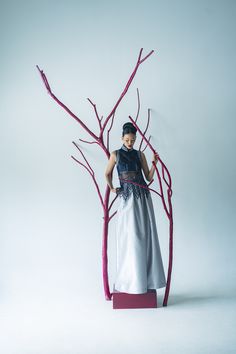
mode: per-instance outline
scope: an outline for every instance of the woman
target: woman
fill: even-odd
[[[144,179],[142,172],[143,171],[147,181],[152,181],[155,169],[153,165],[149,171],[146,159],[145,154],[139,150],[133,148],[136,138],[136,127],[130,122],[123,124],[122,141],[123,143],[120,149],[112,152],[107,166],[105,174],[107,182],[112,192],[117,193],[119,198],[119,205],[117,211],[117,221],[116,225],[117,247],[116,279],[114,285],[114,291],[129,293],[134,294],[145,293],[150,289],[155,289],[165,287],[166,283],[157,230],[151,194]],[[112,181],[112,174],[115,163],[116,165],[121,188],[114,188]],[[158,154],[154,154],[153,160],[156,164],[158,159]],[[144,186],[140,188],[137,184]]]

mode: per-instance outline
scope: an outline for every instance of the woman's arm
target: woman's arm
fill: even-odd
[[[153,177],[155,170],[155,168],[152,163],[152,166],[150,170],[149,170],[146,158],[144,153],[141,150],[141,163],[144,174],[147,181],[151,181]],[[153,160],[155,163],[156,164],[158,160],[158,154],[154,154],[153,156]]]
[[[114,151],[112,152],[111,152],[109,160],[106,168],[105,175],[107,182],[107,183],[110,188],[112,192],[116,193],[116,188],[113,187],[112,178],[112,172],[116,163],[116,152]]]

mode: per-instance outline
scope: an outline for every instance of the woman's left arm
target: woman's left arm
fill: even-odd
[[[141,162],[142,168],[144,172],[145,178],[146,176],[147,181],[151,181],[153,179],[154,171],[155,173],[155,168],[152,163],[152,166],[150,170],[149,170],[145,154],[142,151],[141,154]],[[157,153],[155,154],[153,154],[153,162],[155,162],[155,165],[158,161],[158,157],[159,157]]]

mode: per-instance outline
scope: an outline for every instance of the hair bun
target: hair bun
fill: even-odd
[[[136,134],[137,129],[136,128],[131,122],[126,122],[123,126],[123,135],[126,134],[131,133]]]

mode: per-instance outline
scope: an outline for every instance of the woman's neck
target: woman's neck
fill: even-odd
[[[133,148],[130,148],[130,149],[125,146],[125,144],[123,144],[121,148],[126,151],[129,152],[133,150]]]

